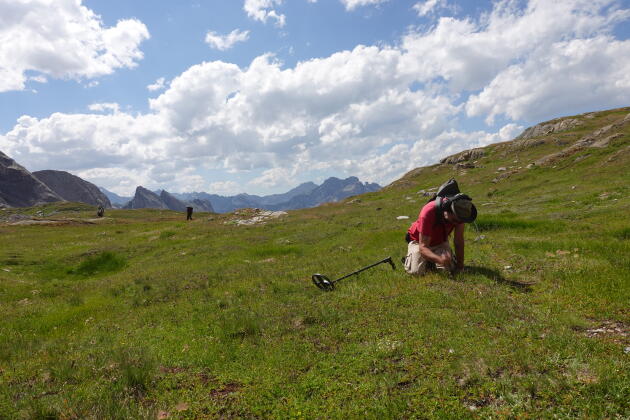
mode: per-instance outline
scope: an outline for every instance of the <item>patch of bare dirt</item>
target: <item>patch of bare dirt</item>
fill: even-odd
[[[233,393],[240,391],[243,385],[236,383],[228,383],[217,389],[212,390],[210,393],[210,397],[217,399],[221,399],[226,397]]]

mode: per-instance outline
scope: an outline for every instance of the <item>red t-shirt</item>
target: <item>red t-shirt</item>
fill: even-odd
[[[420,235],[428,236],[431,238],[430,242],[430,246],[435,246],[447,241],[448,237],[455,227],[456,224],[444,221],[444,223],[437,223],[437,218],[436,201],[435,200],[424,205],[419,214],[418,218],[411,226],[408,231],[412,240],[420,242]]]

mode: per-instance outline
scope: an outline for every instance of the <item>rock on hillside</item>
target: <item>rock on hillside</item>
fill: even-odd
[[[0,151],[0,203],[6,206],[17,207],[28,207],[51,202],[63,201],[63,199],[27,170],[5,154]]]
[[[79,202],[96,206],[101,205],[107,208],[111,207],[110,201],[106,195],[101,192],[97,186],[79,177],[64,171],[47,170],[33,172],[33,175],[49,187],[54,192],[66,201]]]
[[[162,201],[158,195],[147,189],[141,186],[137,186],[135,194],[132,200],[127,203],[123,208],[126,209],[136,209],[149,208],[166,209],[167,207]]]
[[[581,137],[578,141],[559,151],[542,157],[535,162],[536,165],[541,166],[549,165],[557,161],[571,156],[587,148],[605,148],[618,141],[623,142],[628,140],[628,136],[624,134],[626,130],[630,125],[630,113],[623,118],[618,120],[613,123],[597,129],[592,132]]]
[[[474,161],[486,155],[483,149],[470,149],[472,150],[467,150],[447,157],[441,160],[440,163],[445,164],[456,164],[470,161]]]
[[[582,122],[576,118],[562,118],[538,124],[532,127],[527,128],[523,133],[516,137],[516,141],[521,139],[526,140],[535,137],[544,136],[569,130],[582,125]]]

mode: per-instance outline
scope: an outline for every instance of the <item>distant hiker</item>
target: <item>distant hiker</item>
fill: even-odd
[[[187,211],[187,220],[192,220],[193,208],[194,207],[186,207]]]
[[[423,206],[416,221],[410,227],[406,235],[408,246],[407,256],[403,259],[406,272],[413,275],[423,275],[433,267],[454,273],[464,268],[464,223],[470,223],[474,221],[477,215],[477,211],[470,197],[460,193],[456,181],[451,179],[441,186],[438,190],[435,197]],[[449,243],[449,235],[454,231],[455,256],[454,256]]]
[[[104,206],[99,204],[98,207],[97,212],[97,216],[100,217],[98,218],[103,217],[105,210]]]

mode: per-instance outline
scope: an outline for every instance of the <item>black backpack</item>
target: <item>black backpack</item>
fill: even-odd
[[[446,211],[450,211],[451,204],[455,201],[462,200],[468,200],[472,201],[472,198],[467,195],[460,192],[458,185],[455,179],[451,178],[439,187],[434,196],[427,202],[436,201],[437,214],[436,223],[445,223],[443,212]],[[474,215],[473,220],[476,218],[476,210],[473,206]]]
[[[439,187],[436,193],[429,199],[427,203],[435,200],[437,209],[436,225],[439,224],[445,224],[445,221],[443,213],[445,211],[450,211],[450,207],[453,202],[458,200],[465,199],[472,201],[472,199],[467,195],[460,192],[458,185],[455,179],[451,178]],[[406,242],[408,243],[412,240],[408,231],[405,237]],[[473,221],[476,217],[477,213],[476,208],[473,207]]]

